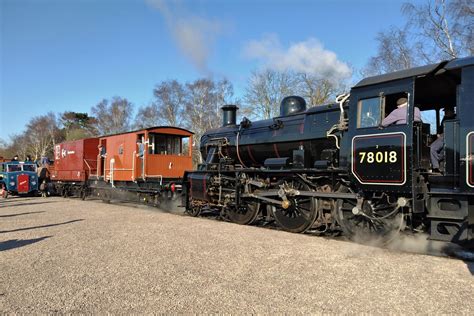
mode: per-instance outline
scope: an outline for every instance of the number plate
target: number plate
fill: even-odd
[[[474,132],[471,132],[467,134],[466,141],[467,150],[466,151],[466,179],[467,185],[474,188],[474,136]]]
[[[405,133],[399,132],[394,133],[389,133],[355,136],[352,140],[352,173],[361,184],[378,185],[403,185],[406,181],[406,137]]]

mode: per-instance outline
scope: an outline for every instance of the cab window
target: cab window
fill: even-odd
[[[401,93],[388,94],[383,97],[384,120],[382,120],[382,125],[387,126],[386,124],[391,125],[402,125],[407,124],[408,110],[409,106],[409,94],[406,92],[399,92]],[[394,117],[392,116],[389,123],[385,119],[393,112],[399,108],[402,107],[401,103],[405,102],[405,111],[399,112]],[[404,116],[401,114],[404,113]]]
[[[10,172],[14,172],[21,171],[21,166],[18,164],[11,164],[7,166],[7,171]]]
[[[379,96],[374,98],[363,99],[358,102],[358,112],[357,127],[362,128],[375,127],[379,125],[381,120],[381,105]]]
[[[23,166],[23,171],[29,171],[36,172],[36,165],[30,164],[26,164],[24,165]]]

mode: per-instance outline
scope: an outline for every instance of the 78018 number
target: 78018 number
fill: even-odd
[[[373,163],[396,163],[398,159],[396,151],[378,151],[376,152],[359,152],[360,159],[360,163],[364,163],[365,162],[370,164]]]

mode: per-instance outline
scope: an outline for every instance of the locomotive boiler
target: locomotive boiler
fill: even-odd
[[[225,147],[225,155],[244,168],[251,167],[262,167],[266,165],[273,168],[281,166],[303,167],[311,167],[323,156],[331,155],[336,149],[335,140],[327,137],[327,131],[338,122],[340,114],[337,105],[331,105],[313,108],[306,112],[306,102],[302,97],[290,96],[283,100],[280,107],[280,114],[278,118],[253,122],[247,119],[240,124],[236,126],[236,112],[238,108],[232,105],[222,107],[224,122],[222,128],[211,130],[204,134],[201,140],[201,154],[206,159],[206,163],[211,163],[217,161],[219,154],[216,150],[215,144],[224,141],[228,142]]]
[[[201,138],[200,149],[204,161],[195,171],[185,172],[184,179],[186,212],[194,216],[207,212],[213,212],[230,221],[241,224],[250,224],[259,219],[273,220],[284,229],[291,232],[303,232],[309,230],[322,234],[343,232],[353,239],[378,239],[386,242],[402,231],[425,232],[433,239],[468,244],[474,240],[474,174],[473,160],[474,120],[470,113],[474,107],[474,56],[362,79],[348,94],[339,96],[334,103],[307,109],[303,97],[291,96],[283,99],[280,106],[280,115],[271,119],[254,121],[244,118],[237,124],[237,106],[229,105],[223,107],[223,125],[219,128],[207,131]],[[439,154],[441,171],[433,170],[430,160],[430,145],[440,136],[444,146]],[[399,100],[406,100],[405,116],[394,124],[386,124],[385,118],[401,104]],[[443,109],[454,109],[457,116],[443,118]],[[414,115],[421,112],[421,120]]]

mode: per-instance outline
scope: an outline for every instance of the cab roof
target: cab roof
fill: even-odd
[[[449,61],[443,61],[439,63],[406,69],[390,73],[365,78],[358,82],[353,88],[358,88],[381,83],[402,79],[413,77],[425,76],[432,73],[435,73],[441,69],[449,70],[474,65],[474,56],[469,57],[453,59]]]
[[[36,163],[32,161],[2,161],[4,162],[0,162],[0,164],[20,164],[33,165]]]

